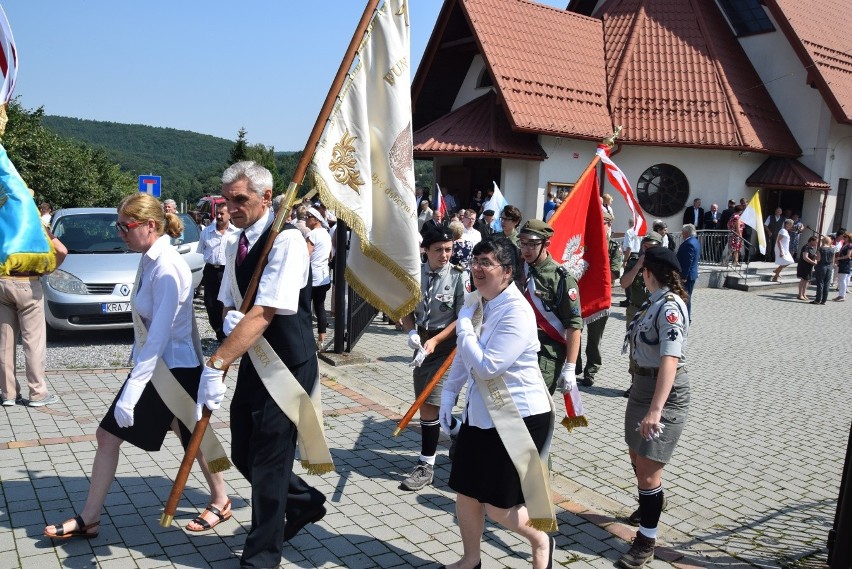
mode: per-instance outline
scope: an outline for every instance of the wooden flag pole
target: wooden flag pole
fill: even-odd
[[[413,416],[422,406],[444,374],[449,368],[456,354],[457,349],[455,346],[438,369],[399,423],[392,436],[398,436],[411,420]]]
[[[368,0],[367,4],[324,102],[290,182],[267,239],[261,252],[261,260],[256,267],[241,304],[240,311],[245,314],[252,306],[259,282],[275,239],[283,228],[288,218],[299,187],[304,178],[311,160],[336,102],[338,96],[375,12],[380,0]],[[202,417],[196,424],[174,483],[160,520],[160,526],[170,527],[193,463],[197,455],[212,412],[204,405],[202,412]],[[227,365],[223,371],[227,373]]]

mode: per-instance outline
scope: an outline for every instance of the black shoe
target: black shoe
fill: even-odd
[[[594,385],[594,381],[592,378],[588,377],[584,377],[578,381],[579,385],[589,387]]]
[[[618,304],[619,307],[626,307],[630,306],[630,301],[626,300],[622,300],[624,301],[620,301]]]
[[[821,304],[817,301],[811,301],[810,304],[815,304],[813,305]]]
[[[308,511],[298,518],[292,520],[287,519],[285,523],[283,541],[288,541],[294,537],[305,526],[311,523],[314,523],[322,519],[326,515],[326,510],[323,505],[319,505],[317,508]]]
[[[623,397],[628,398],[629,398],[632,387],[632,386],[623,392]]]

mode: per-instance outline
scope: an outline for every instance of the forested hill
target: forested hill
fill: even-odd
[[[227,164],[234,141],[203,134],[167,128],[97,121],[46,115],[41,122],[44,126],[61,137],[83,142],[104,150],[109,159],[119,164],[122,170],[134,175],[151,174],[162,176],[163,197],[171,197],[179,201],[193,201],[202,195],[217,191],[222,170]]]

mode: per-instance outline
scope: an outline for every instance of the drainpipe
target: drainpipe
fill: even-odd
[[[828,195],[830,189],[825,189],[823,196],[823,202],[821,207],[819,220],[818,227],[818,233],[822,235],[825,234],[823,230],[824,221]]]

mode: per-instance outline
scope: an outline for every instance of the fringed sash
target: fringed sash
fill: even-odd
[[[530,520],[526,524],[539,530],[549,532],[557,531],[557,523],[551,497],[548,469],[546,463],[553,435],[555,414],[552,399],[548,396],[551,410],[547,438],[540,454],[537,450],[535,444],[510,394],[502,376],[485,380],[472,375],[477,387],[502,442],[518,473]],[[482,304],[477,293],[469,302],[474,301],[478,304],[472,320],[476,334],[480,335],[482,316]]]
[[[324,433],[322,418],[321,386],[319,371],[312,390],[309,395],[262,335],[247,352],[258,375],[272,398],[286,416],[296,425],[302,466],[311,474],[322,474],[335,471],[329,448]],[[243,299],[236,281],[235,273],[231,272],[230,289],[236,305],[241,305]]]
[[[152,377],[150,381],[171,413],[190,430],[194,430],[195,424],[196,400],[186,392],[173,375],[162,358],[158,358]],[[206,429],[201,444],[201,451],[212,473],[217,473],[229,469],[231,465],[226,452],[217,438],[213,429]],[[139,265],[131,298],[132,314],[134,329],[136,349],[141,350],[147,339],[148,331],[134,307],[136,295],[141,283],[142,263],[143,255]],[[204,362],[200,338],[193,313],[192,322],[192,340],[199,363]]]

